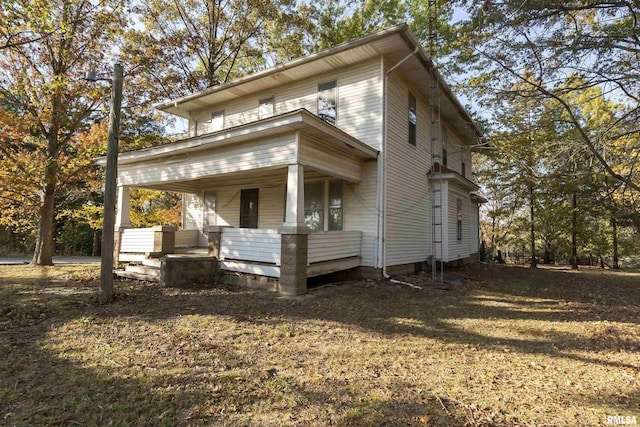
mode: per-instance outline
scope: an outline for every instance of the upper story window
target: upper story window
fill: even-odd
[[[463,157],[463,159],[461,165],[461,173],[463,177],[466,177],[466,164]]]
[[[416,146],[417,140],[417,114],[416,99],[414,95],[409,92],[408,97],[408,116],[409,132],[408,141],[411,145]]]
[[[267,98],[259,100],[258,113],[259,119],[267,118],[273,116],[275,112],[275,108],[274,97],[269,97],[271,98]]]
[[[446,167],[448,163],[448,132],[446,128],[443,128],[442,131],[442,165]]]
[[[462,240],[462,236],[463,232],[462,227],[462,201],[459,197],[457,200],[457,240],[460,241]]]
[[[336,81],[332,81],[318,86],[318,115],[322,120],[335,126],[336,125],[337,111]]]
[[[224,128],[224,111],[220,110],[222,111],[213,112],[211,116],[210,127],[210,132],[213,132],[221,130]]]

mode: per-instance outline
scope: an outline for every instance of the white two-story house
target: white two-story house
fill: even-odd
[[[152,254],[200,252],[203,257],[216,257],[215,268],[262,280],[286,295],[305,292],[307,278],[347,269],[360,276],[385,276],[409,272],[428,265],[434,258],[443,262],[473,259],[478,251],[478,186],[472,182],[471,148],[481,143],[484,137],[435,69],[419,42],[404,24],[157,106],[162,111],[189,119],[189,138],[170,144],[118,155],[118,203],[116,237],[119,261],[141,262]],[[183,229],[175,231],[168,227],[132,229],[129,222],[129,190],[136,187],[183,193]]]

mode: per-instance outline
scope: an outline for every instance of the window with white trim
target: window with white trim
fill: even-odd
[[[324,230],[324,181],[316,181],[314,182],[305,182],[304,187],[304,209],[305,223],[311,230],[318,231]]]
[[[416,146],[417,142],[417,113],[416,98],[410,91],[408,94],[408,130],[409,134],[408,139],[409,144]]]
[[[336,81],[332,81],[324,84],[318,85],[318,103],[317,107],[318,111],[318,116],[324,121],[335,126],[337,119],[337,106],[336,85]]]
[[[324,180],[318,181],[305,182],[304,190],[305,208],[304,206],[305,221],[306,225],[312,230],[317,231],[338,231],[343,230],[344,216],[344,180]]]
[[[212,113],[211,116],[210,127],[209,131],[212,132],[218,131],[223,129],[224,127],[224,112],[222,109],[221,111],[217,111]]]
[[[443,166],[447,167],[448,161],[448,142],[449,138],[447,129],[443,127],[442,132],[442,162]]]
[[[258,113],[259,119],[263,119],[271,117],[275,114],[275,109],[274,96],[267,98],[259,100]]]
[[[343,229],[343,180],[331,180],[329,183],[328,229],[330,231],[337,231]]]
[[[460,241],[462,240],[462,199],[458,198],[457,201],[457,240]]]

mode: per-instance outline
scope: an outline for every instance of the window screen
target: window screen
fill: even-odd
[[[332,180],[329,184],[329,196],[328,219],[328,231],[343,230],[343,180]]]
[[[274,103],[274,97],[270,97],[265,99],[259,100],[258,113],[260,119],[267,118],[273,116],[275,112]]]
[[[408,142],[412,145],[416,146],[417,138],[417,117],[416,98],[412,93],[408,93],[408,113],[409,133],[409,137]]]
[[[315,231],[322,231],[324,228],[324,182],[309,182],[304,184],[305,214],[305,224],[311,229]]]
[[[318,86],[318,115],[322,120],[335,126],[336,124],[337,113],[336,90],[336,81],[326,83]]]

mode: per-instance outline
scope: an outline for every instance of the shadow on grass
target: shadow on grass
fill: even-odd
[[[468,421],[465,410],[424,395],[421,400],[373,396],[366,398],[343,382],[323,378],[322,384],[304,386],[247,362],[246,356],[233,351],[233,341],[223,341],[221,348],[213,344],[206,352],[211,359],[204,365],[195,364],[187,373],[157,372],[160,368],[136,364],[130,360],[125,364],[103,357],[113,365],[112,374],[102,366],[98,368],[68,355],[78,349],[49,349],[46,342],[65,325],[74,322],[109,322],[117,319],[122,324],[138,321],[157,322],[189,315],[211,316],[210,327],[219,319],[271,328],[304,320],[334,322],[388,337],[419,337],[447,344],[464,344],[486,349],[503,349],[524,354],[544,355],[604,366],[638,369],[638,365],[575,354],[622,350],[637,352],[640,348],[637,339],[615,335],[615,330],[604,330],[602,336],[588,337],[547,328],[526,331],[531,338],[495,337],[456,326],[460,319],[493,320],[529,320],[543,322],[639,322],[638,287],[623,280],[598,286],[590,284],[591,277],[562,276],[563,287],[551,286],[563,272],[511,272],[510,283],[499,284],[492,282],[500,271],[494,268],[481,271],[477,279],[486,281],[479,287],[464,285],[450,291],[428,290],[420,291],[384,283],[326,287],[296,299],[281,299],[272,294],[231,287],[164,289],[151,285],[123,282],[118,287],[116,303],[101,306],[96,300],[96,283],[79,278],[72,282],[35,268],[17,279],[0,278],[0,353],[4,356],[0,368],[0,413],[7,424],[144,424],[163,425],[227,423],[241,425],[256,421],[249,408],[262,408],[264,413],[272,412],[272,424],[303,424],[309,420],[295,418],[303,408],[316,407],[315,412],[331,411],[330,421],[338,425],[397,424],[461,425]],[[389,385],[389,394],[416,386],[398,378]],[[176,357],[180,349],[176,346],[166,357]],[[348,401],[336,401],[335,396],[349,396]]]

